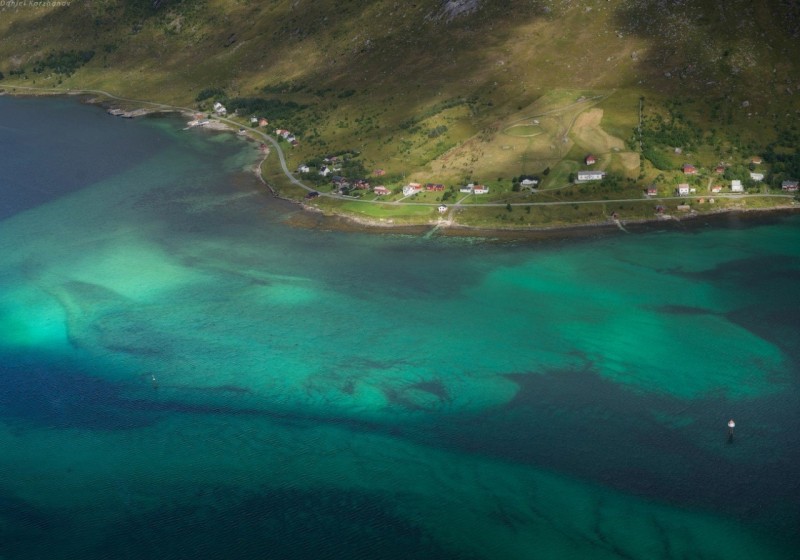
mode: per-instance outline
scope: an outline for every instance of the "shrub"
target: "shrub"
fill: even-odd
[[[196,96],[195,101],[200,102],[207,99],[214,97],[219,98],[224,98],[225,94],[224,90],[220,88],[207,88],[200,91]]]

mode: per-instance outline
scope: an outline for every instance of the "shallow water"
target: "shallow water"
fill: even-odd
[[[268,197],[246,168],[257,158],[254,147],[231,135],[185,130],[177,117],[118,120],[72,100],[0,100],[0,161],[10,178],[0,188],[0,474],[0,557],[5,558],[641,558],[793,558],[798,547],[800,435],[800,291],[800,220],[787,218],[764,226],[636,235],[546,245],[309,231],[285,225],[295,209]],[[737,418],[736,439],[728,443],[725,423]]]

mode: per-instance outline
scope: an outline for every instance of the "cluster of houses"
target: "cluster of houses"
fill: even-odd
[[[342,176],[332,176],[331,180],[336,192],[343,195],[348,189],[365,190],[370,190],[371,186],[369,182],[363,179],[350,180]]]
[[[480,194],[486,194],[489,192],[489,188],[484,185],[470,183],[470,184],[460,188],[459,191],[463,193],[468,193],[477,195]]]
[[[286,140],[290,144],[294,147],[295,146],[299,145],[299,142],[293,134],[289,130],[281,129],[276,129],[275,132],[276,135]]]
[[[317,173],[325,177],[329,176],[336,192],[341,193],[351,189],[364,190],[371,190],[376,196],[384,196],[392,194],[391,190],[383,185],[372,186],[367,180],[361,179],[351,180],[339,175],[331,175],[342,168],[335,165],[339,158],[332,157],[322,160],[326,163],[320,166]],[[420,192],[442,192],[446,190],[446,185],[439,183],[428,183],[424,184],[412,182],[402,187],[402,193],[404,197],[412,196]],[[461,188],[459,192],[478,195],[489,193],[489,188],[484,185],[471,183]],[[306,164],[301,164],[296,171],[300,173],[311,173],[311,167]],[[373,174],[377,176],[385,175],[385,171],[378,169]],[[533,180],[528,180],[529,184],[536,185],[539,181]]]
[[[227,110],[224,105],[218,101],[216,101],[213,105],[213,110],[217,115],[222,116],[226,116],[227,114]]]
[[[404,196],[410,196],[417,193],[422,191],[431,192],[437,192],[444,191],[446,187],[442,184],[436,183],[426,183],[424,186],[419,183],[412,182],[404,186],[402,190]]]
[[[392,191],[384,185],[371,186],[369,182],[362,179],[350,180],[342,176],[332,175],[331,180],[338,193],[343,193],[351,189],[370,190],[377,196],[391,195]],[[443,184],[435,183],[420,184],[412,181],[401,188],[404,197],[412,196],[420,192],[435,192],[447,190]],[[576,183],[604,180],[607,172],[598,170],[581,170],[576,173]],[[338,157],[324,158],[325,164],[319,167],[318,173],[325,177],[340,169],[337,165]],[[489,193],[489,188],[485,185],[470,183],[459,188],[460,193],[480,195]],[[680,183],[675,190],[677,196],[690,196],[698,190],[687,183]],[[798,192],[798,180],[787,180],[782,182],[782,190],[788,192]],[[520,186],[532,190],[536,188],[539,180],[527,177],[520,181]],[[745,188],[740,179],[731,180],[730,192],[743,193]],[[275,134],[280,135],[295,146],[297,142],[288,130],[277,129]],[[697,175],[698,169],[693,164],[687,163],[682,166],[683,175]],[[658,197],[658,189],[654,184],[645,189],[646,196]],[[765,178],[763,173],[751,171],[750,178],[754,181],[761,181]],[[585,157],[584,163],[588,166],[594,165],[598,160],[590,154]],[[710,187],[711,193],[720,193],[723,187],[717,183]],[[304,164],[298,167],[298,172],[309,173],[311,168]],[[713,171],[718,174],[725,173],[725,167],[719,164]],[[385,170],[377,169],[373,173],[374,177],[385,175]],[[757,165],[761,164],[761,158],[756,157],[751,160],[752,164]],[[446,205],[441,205],[439,211],[444,213],[447,209]]]
[[[575,182],[580,183],[594,181],[601,181],[606,177],[606,173],[604,171],[592,170],[579,170],[576,175]],[[597,158],[591,154],[587,154],[584,159],[585,166],[591,166],[597,163]],[[520,186],[526,186],[524,180]]]
[[[219,116],[223,117],[227,115],[227,109],[220,101],[215,101],[213,105],[213,112]],[[251,127],[252,126],[266,127],[269,123],[267,119],[263,117],[252,116],[250,120]]]
[[[674,193],[678,196],[688,196],[696,192],[696,189],[692,187],[687,183],[681,183],[676,188]],[[782,190],[786,192],[794,192],[798,191],[798,180],[784,180],[781,185]],[[730,183],[730,192],[735,193],[744,193],[745,189],[741,179],[732,179]],[[684,163],[681,169],[684,175],[695,175],[699,172],[694,164]],[[749,176],[752,181],[759,182],[763,181],[765,177],[764,173],[754,171],[750,171]],[[721,193],[724,187],[719,184],[714,184],[710,186],[711,193]],[[658,196],[658,191],[655,186],[651,186],[646,189],[647,196]],[[762,158],[756,156],[751,159],[751,169],[755,166],[762,164]],[[714,173],[720,175],[724,173],[726,168],[724,165],[717,165],[714,169]]]
[[[269,123],[269,122],[266,118],[262,117],[257,117],[253,116],[250,118],[250,122],[251,126],[266,127]]]

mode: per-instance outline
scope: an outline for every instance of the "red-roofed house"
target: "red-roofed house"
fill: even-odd
[[[373,192],[377,195],[388,195],[392,193],[389,189],[382,185],[374,187]]]
[[[684,164],[682,168],[684,174],[691,175],[696,174],[697,170],[695,166],[690,164]]]
[[[590,154],[585,157],[585,164],[588,165],[594,165],[596,162],[596,157]]]
[[[443,191],[445,190],[445,186],[443,184],[439,184],[427,183],[425,186],[425,190],[428,191]]]

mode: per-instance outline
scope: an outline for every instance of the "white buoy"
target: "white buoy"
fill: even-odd
[[[733,419],[730,419],[727,424],[729,429],[728,436],[729,434],[729,441],[732,441],[734,433],[735,423]]]

